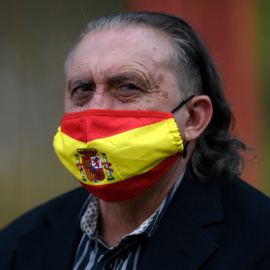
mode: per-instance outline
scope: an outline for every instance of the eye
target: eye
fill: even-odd
[[[120,86],[120,89],[127,90],[139,90],[139,88],[133,84],[124,84]]]
[[[132,83],[128,83],[122,82],[117,85],[112,89],[111,94],[117,99],[123,103],[134,102],[135,100],[139,100],[139,99],[144,92],[141,88],[136,85]]]
[[[90,86],[85,86],[84,85],[76,87],[73,91],[73,94],[79,93],[83,93],[89,91],[90,91],[92,90],[88,87]]]
[[[74,104],[81,107],[85,104],[89,102],[91,99],[94,91],[93,90],[90,86],[86,85],[80,85],[76,87],[72,90],[71,97],[71,99]]]

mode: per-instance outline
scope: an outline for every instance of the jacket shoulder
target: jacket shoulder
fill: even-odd
[[[257,216],[255,217],[261,216],[266,219],[270,222],[270,216],[266,213],[269,213],[270,209],[270,198],[238,177],[235,177],[223,183],[222,185],[223,203],[224,207],[229,209],[232,207],[234,208],[230,210],[237,210],[240,208],[242,213],[252,217]]]
[[[81,209],[87,198],[89,194],[86,190],[82,188],[78,188],[49,201],[49,202],[43,204],[24,214],[0,231],[0,251],[1,261],[0,265],[6,261],[7,265],[3,264],[6,268],[3,269],[9,269],[10,265],[9,265],[15,255],[15,251],[20,241],[21,237],[30,233],[34,232],[51,227],[69,220],[74,220],[74,223],[79,215]]]
[[[84,188],[79,188],[74,190],[70,191],[51,200],[39,206],[38,206],[24,214],[7,226],[0,232],[0,238],[9,232],[22,234],[26,233],[33,230],[45,227],[49,225],[46,219],[46,215],[52,215],[59,216],[60,219],[63,215],[63,211],[74,209],[78,210],[77,214],[79,215],[80,208],[82,207],[89,194]]]

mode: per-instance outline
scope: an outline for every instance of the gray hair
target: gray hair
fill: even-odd
[[[237,175],[241,173],[244,167],[244,159],[238,150],[246,150],[246,146],[241,140],[237,139],[230,134],[230,129],[234,123],[234,119],[229,106],[225,101],[220,78],[213,62],[206,48],[201,40],[194,30],[182,19],[176,16],[162,13],[144,12],[128,12],[105,16],[89,23],[84,30],[74,48],[68,56],[65,65],[66,73],[69,62],[79,42],[90,32],[95,30],[126,27],[132,25],[141,25],[150,27],[164,32],[171,38],[173,46],[165,54],[166,63],[174,73],[178,82],[180,90],[184,97],[194,94],[202,94],[210,97],[213,107],[213,116],[210,123],[201,136],[198,138],[196,146],[187,167],[187,171],[197,177],[202,181],[210,181],[212,177],[222,174]]]

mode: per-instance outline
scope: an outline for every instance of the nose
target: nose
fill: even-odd
[[[89,103],[88,104],[88,108],[86,109],[113,109],[113,98],[106,90],[104,86],[97,86],[95,91]]]

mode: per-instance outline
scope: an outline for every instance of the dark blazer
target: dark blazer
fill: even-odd
[[[148,244],[145,253],[141,255],[138,270],[168,270],[172,269],[189,270],[199,269],[204,270],[270,270],[270,199],[236,177],[230,180],[225,177],[221,177],[209,184],[204,184],[192,179],[185,177],[170,204],[166,213],[158,227],[155,234]],[[87,191],[81,188],[62,196],[44,205],[33,210],[20,218],[0,233],[0,270],[12,269],[35,270],[66,270],[72,268],[74,258],[81,236],[78,219],[79,212],[88,195]]]

